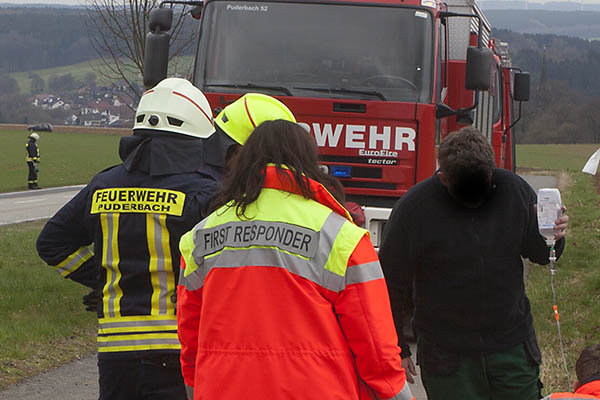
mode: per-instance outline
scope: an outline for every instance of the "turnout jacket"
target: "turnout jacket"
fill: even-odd
[[[237,218],[235,207],[224,206],[210,215],[182,237],[180,245],[183,261],[178,296],[178,333],[182,346],[181,361],[184,380],[191,399],[345,399],[371,398],[412,400],[401,363],[385,282],[376,254],[366,231],[353,224],[344,208],[318,182],[309,182],[317,201],[304,198],[287,171],[269,165],[266,171],[265,183],[257,200],[248,206],[245,213],[249,218]]]
[[[62,276],[91,287],[98,287],[103,295],[97,311],[99,320],[98,341],[99,352],[102,357],[125,357],[128,353],[153,350],[171,352],[177,352],[180,348],[176,331],[176,287],[178,279],[180,255],[178,247],[180,237],[202,219],[208,202],[214,194],[219,176],[211,170],[154,176],[136,169],[128,170],[121,164],[101,172],[48,222],[38,238],[37,249],[42,259],[55,268]]]
[[[593,399],[600,400],[600,379],[585,383],[587,384],[582,385],[573,393],[555,393],[543,398],[543,400],[557,399],[568,400],[582,400]]]
[[[537,216],[535,209],[536,193],[521,177],[508,171],[495,169],[493,173],[493,186],[483,204],[477,208],[465,208],[453,199],[436,174],[411,188],[395,205],[386,226],[384,238],[379,254],[388,285],[397,331],[403,345],[403,314],[414,303],[413,328],[418,333],[449,352],[492,352],[505,350],[520,343],[527,343],[532,356],[537,362],[541,359],[533,331],[530,304],[524,290],[522,256],[538,264],[549,264],[549,249],[538,231]],[[556,243],[556,252],[559,257],[564,247],[564,238]],[[411,355],[403,348],[403,357]]]
[[[25,146],[27,155],[26,156],[26,161],[28,162],[32,162],[36,163],[39,162],[40,158],[39,148],[38,147],[35,139],[31,138],[29,138],[29,139]]]

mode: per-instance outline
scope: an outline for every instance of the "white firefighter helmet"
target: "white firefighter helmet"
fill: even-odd
[[[163,80],[153,88],[145,92],[140,100],[135,117],[135,123],[133,129],[146,129],[170,132],[198,138],[209,138],[215,130],[210,106],[204,94],[187,80],[179,78],[168,78]]]
[[[30,134],[29,137],[32,138],[37,141],[37,139],[38,141],[40,137],[39,134],[38,134],[34,132]]]

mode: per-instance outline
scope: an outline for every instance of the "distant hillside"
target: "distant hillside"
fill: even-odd
[[[589,39],[596,39],[600,38],[600,11],[557,11],[535,10],[486,10],[485,13],[493,27],[500,29],[506,29],[521,33],[542,34],[549,34],[573,36]]]
[[[72,8],[38,8],[15,7],[11,8],[0,8],[0,64],[0,73],[18,72],[78,63],[93,58],[97,57],[90,44],[85,27],[86,14],[83,10]]]

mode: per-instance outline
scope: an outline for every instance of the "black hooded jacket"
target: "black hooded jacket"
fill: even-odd
[[[120,153],[123,163],[105,170],[96,175],[91,182],[49,220],[38,237],[37,248],[40,257],[65,277],[90,287],[101,289],[103,298],[97,310],[99,321],[99,352],[104,356],[116,356],[120,353],[154,350],[171,352],[179,349],[176,333],[175,307],[180,258],[179,239],[205,216],[210,201],[218,189],[221,173],[208,167],[201,168],[202,143],[200,139],[191,139],[178,135],[136,131],[136,135],[122,139]]]
[[[496,169],[493,174],[493,187],[482,205],[476,208],[463,207],[451,197],[437,174],[413,187],[395,205],[387,225],[379,255],[390,291],[391,302],[403,357],[411,355],[403,337],[403,313],[414,301],[414,314],[413,325],[416,333],[449,351],[486,353],[505,350],[531,338],[533,332],[529,301],[524,290],[522,257],[541,265],[549,264],[549,250],[543,238],[538,232],[537,218],[535,210],[536,194],[522,178],[508,171]],[[562,253],[566,241],[562,239],[556,243],[557,256]]]

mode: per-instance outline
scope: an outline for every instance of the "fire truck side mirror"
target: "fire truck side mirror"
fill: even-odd
[[[170,35],[168,33],[160,32],[159,33],[149,32],[146,38],[144,60],[143,82],[146,89],[150,89],[167,77],[168,60]]]
[[[528,101],[530,94],[530,74],[525,72],[521,72],[514,75],[514,80],[513,97],[515,101]]]
[[[469,90],[480,90],[482,91],[489,90],[491,79],[491,70],[493,59],[493,54],[491,50],[487,48],[467,47],[465,87]]]
[[[170,30],[172,25],[173,17],[173,10],[170,8],[156,8],[151,10],[149,14],[149,29],[153,32],[165,32]]]

